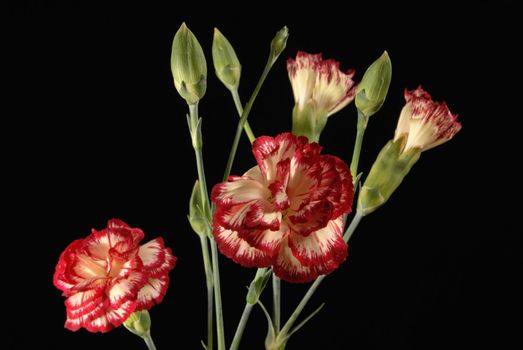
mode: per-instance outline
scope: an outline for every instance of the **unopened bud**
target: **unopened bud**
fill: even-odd
[[[213,64],[217,75],[221,82],[230,90],[234,90],[238,88],[241,74],[241,65],[235,52],[232,46],[225,36],[215,27],[212,49]]]
[[[387,52],[385,51],[366,71],[357,89],[355,101],[356,106],[361,113],[366,117],[369,117],[377,112],[383,104],[386,98],[391,80],[392,70],[391,62]]]
[[[195,104],[205,95],[207,83],[207,67],[205,57],[201,46],[193,33],[187,27],[184,22],[175,35],[172,46],[171,61],[171,68],[174,80],[175,86],[179,94],[186,100],[188,104]]]

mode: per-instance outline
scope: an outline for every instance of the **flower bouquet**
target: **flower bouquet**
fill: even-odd
[[[358,165],[365,131],[372,116],[378,112],[386,99],[392,75],[391,61],[386,51],[369,66],[359,83],[354,80],[354,70],[342,71],[337,60],[323,59],[321,54],[298,53],[286,63],[295,103],[292,113],[292,132],[285,131],[273,136],[255,136],[248,119],[256,98],[270,71],[285,48],[289,34],[286,27],[277,32],[271,43],[267,63],[247,103],[243,105],[238,91],[242,67],[232,45],[219,30],[215,29],[212,50],[213,65],[217,77],[230,92],[238,113],[238,122],[222,181],[208,189],[202,155],[203,143],[202,120],[198,113],[198,107],[206,93],[208,69],[203,49],[192,32],[183,23],[173,39],[171,62],[175,88],[188,105],[187,125],[195,155],[197,175],[189,202],[188,219],[200,242],[207,290],[207,334],[201,345],[206,349],[238,349],[252,311],[257,305],[267,318],[266,349],[284,349],[292,336],[323,307],[300,319],[302,311],[323,280],[347,259],[349,240],[362,220],[387,202],[424,152],[451,139],[461,128],[456,116],[450,112],[445,103],[436,102],[420,87],[404,91],[405,105],[401,111],[393,138],[384,145],[371,168],[359,174]],[[55,269],[54,284],[66,298],[66,328],[74,331],[83,328],[91,332],[107,332],[122,325],[143,339],[149,349],[156,349],[151,334],[151,320],[148,309],[161,302],[168,292],[170,271],[176,266],[176,258],[160,236],[143,243],[144,232],[118,219],[110,219],[104,229],[92,231],[87,237],[73,241],[63,252]],[[232,339],[225,339],[220,274],[219,253],[244,267],[257,268],[245,296],[244,309]],[[321,135],[331,117],[354,101],[357,110],[356,135],[350,166],[336,156],[323,153]],[[309,289],[286,321],[281,316],[281,283],[310,283]],[[240,139],[244,132],[252,145],[253,160],[242,175],[232,175],[231,171]],[[267,288],[272,291],[271,311],[267,310],[260,297]]]

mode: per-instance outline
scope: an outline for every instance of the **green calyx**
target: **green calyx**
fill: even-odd
[[[327,113],[318,110],[315,106],[313,102],[311,102],[300,108],[299,104],[294,106],[292,117],[292,133],[297,136],[306,136],[310,142],[319,142],[321,134],[327,123]]]
[[[362,215],[366,215],[374,211],[386,202],[392,194],[399,186],[412,167],[420,157],[421,151],[418,149],[409,149],[404,151],[405,136],[395,141],[392,140],[387,143],[380,152],[361,188],[358,200],[358,210]]]
[[[150,331],[151,323],[151,319],[149,314],[147,310],[137,311],[132,313],[127,319],[124,323],[125,328],[126,328],[131,332],[141,337],[146,336]]]

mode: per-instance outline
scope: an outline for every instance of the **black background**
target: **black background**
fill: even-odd
[[[398,7],[344,3],[289,4],[291,10],[282,10],[283,3],[259,5],[250,2],[207,5],[196,1],[183,6],[178,0],[173,6],[126,2],[85,6],[54,2],[11,3],[5,14],[4,54],[7,58],[2,127],[5,221],[3,301],[9,348],[29,348],[35,341],[41,349],[145,348],[141,340],[121,328],[104,335],[64,330],[65,311],[61,295],[52,285],[52,274],[60,252],[74,239],[81,238],[114,216],[143,229],[149,238],[161,235],[179,258],[165,302],[152,309],[153,335],[159,349],[197,349],[205,333],[205,288],[199,243],[186,221],[187,204],[196,172],[185,120],[186,106],[174,89],[169,64],[172,37],[184,20],[204,46],[209,66],[208,90],[199,110],[204,120],[204,157],[210,187],[221,179],[237,119],[228,91],[214,77],[210,53],[213,26],[219,27],[234,45],[243,66],[240,94],[246,102],[266,61],[270,39],[285,24],[291,33],[286,51],[275,66],[255,104],[250,120],[256,135],[273,135],[290,129],[293,100],[284,62],[299,50],[324,53],[324,57],[338,59],[343,69],[356,68],[358,81],[369,64],[386,48],[393,62],[393,79],[385,106],[370,120],[359,169],[368,170],[380,148],[392,135],[403,102],[403,89],[423,84],[436,100],[446,100],[452,111],[459,114],[464,129],[450,142],[424,154],[404,183],[384,207],[364,220],[351,242],[348,260],[321,286],[306,310],[310,311],[325,300],[325,309],[289,341],[288,348],[368,349],[515,348],[521,348],[521,230],[518,218],[520,177],[511,165],[520,162],[519,110],[521,69],[515,5],[498,1],[495,6],[422,5]],[[227,340],[231,340],[244,304],[245,288],[255,271],[241,268],[222,256],[221,268]],[[350,161],[355,131],[356,109],[352,104],[331,118],[322,137],[324,151]],[[267,325],[259,308],[255,308],[243,340],[242,349],[261,349]],[[284,318],[289,316],[307,286],[282,284]],[[241,174],[254,164],[247,139],[243,136],[233,174]],[[265,294],[265,305],[270,306],[269,292]]]

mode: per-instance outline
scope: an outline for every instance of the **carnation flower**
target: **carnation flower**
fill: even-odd
[[[176,258],[172,254],[170,248],[164,248],[163,238],[156,238],[143,245],[138,245],[145,235],[141,229],[129,227],[126,223],[116,219],[108,221],[107,228],[100,231],[93,230],[87,238],[73,241],[61,255],[54,276],[54,284],[67,297],[65,304],[67,313],[66,328],[75,331],[82,327],[92,332],[106,332],[122,324],[132,312],[148,309],[162,301],[169,284],[169,271],[175,267]]]
[[[221,251],[227,256],[243,266],[252,267],[262,267],[271,266],[278,277],[291,282],[305,282],[313,280],[319,275],[332,272],[347,257],[347,245],[343,240],[343,216],[351,211],[353,192],[352,178],[346,164],[337,157],[329,155],[321,155],[321,146],[316,143],[309,143],[305,137],[298,137],[286,132],[274,138],[265,136],[257,138],[253,145],[253,152],[258,164],[249,170],[242,176],[231,176],[228,182],[217,184],[212,191],[212,200],[217,204],[213,224],[214,236]]]
[[[429,94],[420,86],[415,90],[409,91],[405,89],[405,96],[406,104],[401,112],[395,133],[394,142],[406,134],[406,141],[404,150],[415,148],[424,151],[437,146],[449,140],[461,129],[461,125],[457,120],[457,115],[452,114],[444,102],[434,102]]]

